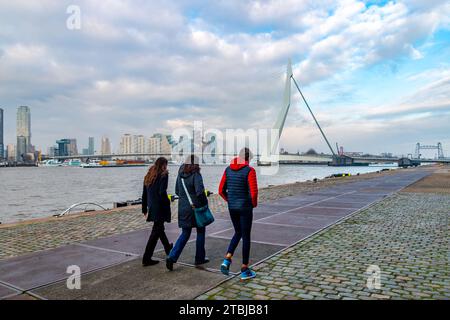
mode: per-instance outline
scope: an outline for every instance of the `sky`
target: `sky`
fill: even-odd
[[[88,136],[95,136],[98,150],[101,136],[109,136],[115,151],[123,133],[151,135],[156,132],[170,133],[177,128],[202,120],[206,128],[271,128],[281,107],[287,60],[292,59],[295,78],[332,144],[339,143],[346,151],[378,153],[389,152],[399,155],[413,153],[416,143],[429,144],[443,143],[445,155],[450,156],[450,2],[437,0],[383,1],[273,0],[261,1],[225,0],[211,1],[189,0],[168,1],[120,0],[85,1],[45,0],[0,0],[0,108],[5,109],[5,144],[15,142],[16,110],[19,105],[29,105],[32,116],[32,143],[44,151],[59,138],[77,138],[79,150],[88,145]],[[311,148],[327,153],[327,147],[300,97],[293,90],[292,102],[280,145],[291,152],[305,151]],[[73,13],[66,10],[71,4],[80,8],[80,29],[67,28],[67,20]]]

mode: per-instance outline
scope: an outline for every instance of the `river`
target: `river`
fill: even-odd
[[[86,169],[78,167],[38,167],[24,168],[0,168],[0,222],[4,223],[20,221],[35,218],[47,217],[61,212],[74,203],[83,202],[93,202],[101,204],[106,207],[112,208],[114,202],[139,199],[141,197],[143,177],[147,171],[147,167]],[[302,165],[281,165],[276,175],[261,175],[262,168],[257,168],[259,186],[263,187],[311,180],[315,178],[321,179],[334,173],[349,173],[353,174],[377,171],[384,167],[337,167]],[[206,188],[216,193],[225,166],[202,166],[202,173]],[[176,174],[179,166],[169,166],[170,175],[169,184],[169,193],[173,193]]]

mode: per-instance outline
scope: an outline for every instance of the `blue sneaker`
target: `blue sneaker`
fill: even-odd
[[[224,259],[223,264],[222,262],[221,267],[220,269],[223,274],[228,276],[229,275],[229,271],[231,263],[232,263],[230,259]]]
[[[241,272],[241,280],[246,280],[251,279],[256,277],[256,273],[252,270],[249,268],[247,268],[247,269]]]

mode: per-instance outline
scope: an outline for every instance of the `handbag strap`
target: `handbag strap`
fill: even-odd
[[[185,192],[187,196],[189,202],[192,207],[194,207],[194,205],[191,198],[189,193],[185,184],[185,182],[183,178],[180,178]]]

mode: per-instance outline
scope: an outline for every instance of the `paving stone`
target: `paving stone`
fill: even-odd
[[[353,215],[354,216],[275,256],[258,271],[259,277],[252,280],[256,287],[251,289],[263,297],[272,293],[283,295],[285,299],[342,299],[374,300],[381,299],[450,299],[450,289],[448,285],[448,272],[442,272],[448,265],[448,246],[448,209],[450,205],[449,195],[433,194],[399,193]],[[366,287],[368,276],[365,271],[371,265],[378,265],[381,270],[381,290],[370,290]],[[233,279],[220,286],[225,289],[238,280]],[[291,293],[296,296],[291,296],[286,293]]]

